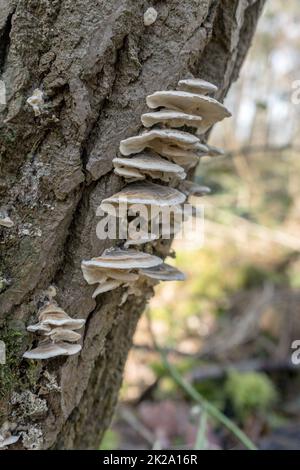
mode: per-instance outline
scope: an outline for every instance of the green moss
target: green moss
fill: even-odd
[[[0,130],[0,136],[2,141],[8,144],[10,144],[14,143],[16,139],[16,135],[13,129],[8,127],[1,127]]]
[[[6,364],[0,366],[0,396],[6,395],[14,386],[19,380],[19,373],[20,375],[19,366],[19,357],[21,349],[22,344],[22,340],[23,334],[19,331],[15,329],[8,328],[4,328],[0,334],[1,340],[5,343],[6,347]]]
[[[266,413],[274,403],[277,397],[277,393],[273,384],[266,374],[254,372],[244,373],[239,373],[235,371],[230,372],[225,384],[225,392],[238,418],[243,422],[247,417],[253,413]]]
[[[118,435],[114,430],[110,429],[104,434],[99,450],[104,450],[102,451],[109,450],[113,450],[118,448],[119,444],[119,439]]]
[[[22,353],[24,349],[25,329],[23,322],[17,321],[11,321],[9,324],[0,330],[0,339],[6,344],[6,364],[0,366],[0,397],[8,394],[13,389],[25,390],[27,388],[36,384],[40,367],[39,363],[32,361],[26,361],[26,363],[21,364],[22,360]]]

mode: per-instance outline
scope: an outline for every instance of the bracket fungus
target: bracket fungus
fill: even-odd
[[[141,120],[144,126],[148,128],[156,124],[161,124],[176,128],[184,126],[194,127],[196,128],[201,126],[203,118],[199,116],[178,111],[166,109],[167,110],[163,110],[154,112],[146,113],[141,116]]]
[[[62,309],[53,303],[51,303],[45,307],[39,312],[38,319],[38,323],[28,326],[27,330],[34,333],[38,333],[41,335],[42,339],[36,348],[26,352],[22,357],[29,359],[47,359],[58,356],[68,356],[76,354],[81,351],[81,345],[77,344],[70,344],[76,342],[81,339],[81,335],[75,331],[81,329],[85,323],[85,319],[75,319],[71,317]]]
[[[35,89],[33,92],[32,96],[29,97],[26,102],[32,107],[34,112],[35,116],[40,116],[44,105],[44,95],[43,91],[39,89]]]
[[[192,181],[184,180],[186,181],[181,182],[179,187],[182,192],[188,196],[192,196],[201,197],[207,195],[211,193],[211,189],[209,187],[200,185]]]
[[[176,268],[166,263],[162,264],[151,268],[141,269],[140,272],[141,274],[149,278],[160,281],[182,281],[186,280],[186,275]]]
[[[7,228],[10,228],[14,226],[14,222],[9,218],[11,217],[5,216],[1,216],[0,214],[0,226],[3,226]]]
[[[139,279],[139,269],[148,268],[156,266],[164,262],[158,257],[139,251],[116,248],[112,248],[104,251],[104,253],[99,257],[87,261],[83,260],[81,266],[84,278],[88,284],[94,284],[98,283],[99,285],[93,294],[93,298],[94,298],[101,293],[112,290],[122,285],[128,286]]]
[[[144,14],[144,24],[145,26],[149,26],[153,24],[156,20],[158,15],[157,11],[152,7],[149,7]]]
[[[123,177],[128,184],[119,192],[103,200],[99,208],[110,216],[119,218],[119,225],[122,229],[126,225],[126,240],[123,249],[113,248],[105,251],[100,257],[81,262],[83,275],[88,284],[99,284],[92,297],[122,286],[129,287],[122,297],[121,306],[130,294],[143,295],[139,285],[147,282],[147,278],[160,281],[184,280],[186,276],[177,269],[165,263],[158,257],[128,248],[132,245],[140,245],[176,234],[180,228],[177,215],[182,215],[182,205],[191,196],[201,197],[209,193],[210,189],[185,180],[187,170],[197,165],[201,156],[215,156],[222,155],[222,151],[214,147],[203,144],[197,135],[176,129],[184,126],[196,128],[199,134],[203,134],[215,123],[231,115],[227,108],[209,95],[214,93],[219,89],[214,85],[204,80],[191,78],[179,81],[177,90],[155,92],[146,98],[147,106],[153,110],[142,115],[141,120],[145,128],[157,126],[138,135],[121,140],[119,148],[122,157],[113,158],[114,173]],[[150,25],[156,20],[157,12],[149,7],[144,16],[145,25]],[[158,179],[168,184],[164,186],[148,181],[148,177]],[[47,331],[44,335],[60,340],[60,330],[54,335]],[[132,220],[128,218],[138,214],[140,216]],[[193,213],[199,214],[192,205]],[[178,189],[172,187],[176,181]]]
[[[139,135],[125,139],[120,142],[120,153],[125,156],[142,152],[145,148],[149,148],[160,153],[160,149],[165,145],[173,147],[178,147],[184,149],[196,149],[196,145],[200,143],[200,139],[194,135],[186,132],[170,129],[152,129],[154,130],[147,131]]]
[[[4,450],[9,446],[14,444],[17,443],[20,437],[20,433],[19,435],[15,435],[17,426],[16,423],[12,423],[8,421],[5,421],[0,428],[0,450]]]
[[[1,433],[0,436],[0,449],[5,449],[5,448],[18,442],[20,436],[16,436],[10,435],[10,433],[9,432],[7,436],[7,434],[2,435]]]
[[[201,94],[204,95],[214,93],[218,90],[218,87],[211,83],[202,79],[196,79],[192,78],[194,79],[187,79],[181,80],[178,82],[178,86],[179,90],[185,91],[197,94]]]
[[[102,201],[100,208],[104,211],[114,216],[121,217],[126,214],[125,210],[130,210],[130,206],[135,205],[144,205],[149,208],[149,210],[153,209],[154,211],[161,208],[177,206],[185,202],[186,196],[176,189],[168,186],[163,186],[150,182],[145,182],[141,183],[132,183],[126,186],[124,189],[117,193]]]
[[[173,90],[169,91],[159,91],[148,96],[146,100],[149,108],[154,109],[162,107],[190,114],[202,116],[202,121],[198,128],[199,132],[204,133],[215,123],[231,116],[231,114],[227,108],[216,100],[208,96],[184,91],[176,91]]]
[[[220,156],[224,156],[224,150],[217,147],[206,144],[208,151],[207,156],[216,157]]]
[[[128,180],[143,180],[148,176],[154,179],[160,179],[160,180],[168,183],[174,179],[178,179],[183,180],[186,176],[186,174],[181,166],[168,161],[156,155],[144,154],[139,156],[135,156],[128,158],[116,158],[113,160],[114,168],[114,172]],[[130,174],[132,169],[137,175]]]

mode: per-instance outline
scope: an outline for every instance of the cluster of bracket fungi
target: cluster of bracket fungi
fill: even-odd
[[[81,350],[81,345],[77,343],[81,338],[81,334],[77,332],[84,326],[86,320],[72,318],[51,299],[40,311],[38,315],[38,323],[28,326],[27,330],[32,333],[38,334],[39,341],[37,347],[26,352],[23,357],[27,359],[43,360],[59,356],[70,356],[79,353]]]
[[[125,214],[126,223],[132,215],[131,208],[137,204],[142,205],[148,209],[148,216],[154,208],[159,213],[171,207],[181,209],[182,204],[187,202],[191,195],[199,197],[209,193],[209,188],[198,185],[186,179],[188,171],[197,165],[202,156],[218,156],[224,154],[221,150],[203,143],[200,138],[213,124],[231,115],[226,107],[210,96],[217,91],[217,86],[200,79],[187,79],[179,81],[177,90],[156,92],[146,98],[147,104],[153,111],[143,114],[140,119],[146,130],[139,135],[122,140],[120,144],[120,155],[113,160],[114,172],[125,180],[126,186],[119,192],[102,201],[100,208],[106,213],[118,218],[121,225]],[[96,298],[99,294],[121,287],[127,288],[120,305],[124,303],[130,294],[141,295],[142,291],[138,285],[138,281],[150,282],[184,280],[186,276],[173,266],[167,264],[159,257],[137,249],[130,248],[131,245],[141,245],[163,238],[165,228],[162,222],[159,235],[149,232],[149,225],[145,231],[140,229],[138,238],[127,238],[122,245],[105,250],[100,257],[82,261],[81,266],[84,278],[89,285],[97,285],[92,297]],[[83,327],[85,320],[70,318],[53,300],[40,310],[38,323],[28,327],[28,331],[39,334],[39,342],[37,347],[25,353],[24,357],[30,359],[47,359],[61,355],[66,356],[77,354],[82,348],[77,342],[82,336],[76,331]],[[1,225],[8,227],[13,224],[6,214],[0,221]],[[192,128],[197,130],[197,135],[177,129],[181,127]]]
[[[224,153],[220,150],[201,142],[201,136],[215,123],[231,115],[224,105],[208,95],[217,92],[217,86],[200,79],[187,79],[179,81],[177,91],[159,91],[147,97],[147,106],[155,111],[141,115],[141,121],[145,128],[151,128],[138,135],[121,141],[119,150],[121,155],[113,160],[115,174],[123,177],[127,184],[121,191],[102,201],[100,208],[106,213],[118,218],[126,217],[126,223],[132,214],[130,210],[135,204],[142,205],[149,209],[163,212],[164,208],[179,207],[189,199],[189,195],[202,196],[210,192],[209,188],[198,185],[186,179],[188,171],[197,165],[202,156],[218,156]],[[158,257],[144,252],[129,248],[132,245],[142,245],[160,238],[146,230],[140,230],[138,238],[132,239],[128,236],[122,247],[108,249],[101,256],[82,262],[83,275],[88,284],[97,284],[93,297],[121,286],[128,288],[127,295],[139,292],[135,285],[140,278],[161,281],[184,280],[185,275],[175,268],[165,263]],[[184,126],[197,129],[197,135],[177,129]],[[160,237],[164,237],[164,226],[160,231]]]

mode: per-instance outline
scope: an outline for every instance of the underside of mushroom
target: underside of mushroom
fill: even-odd
[[[87,261],[82,261],[81,266],[84,278],[88,284],[98,284],[98,288],[94,291],[93,298],[100,294],[114,289],[125,284],[127,286],[139,279],[139,269],[148,268],[156,266],[163,262],[159,257],[131,249],[125,249],[115,248],[113,249],[105,250],[101,256]]]
[[[186,173],[182,167],[164,159],[154,154],[141,154],[143,155],[133,156],[129,158],[121,157],[123,158],[115,158],[113,161],[115,173],[130,181],[139,180],[144,180],[147,176],[153,179],[157,179],[168,183],[174,180],[182,180],[186,177]]]

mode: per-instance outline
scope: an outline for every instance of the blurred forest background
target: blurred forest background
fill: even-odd
[[[205,207],[205,239],[188,243],[177,241],[172,245],[178,257],[172,262],[189,276],[185,283],[164,283],[156,288],[156,295],[140,322],[128,362],[118,410],[111,428],[106,434],[100,449],[231,449],[243,447],[242,430],[261,449],[285,449],[300,448],[300,384],[299,367],[293,365],[291,359],[293,341],[300,338],[300,191],[299,130],[300,104],[292,103],[293,82],[300,79],[300,13],[298,0],[268,1],[258,27],[254,42],[239,79],[225,101],[234,117],[216,126],[208,141],[227,150],[224,157],[203,159],[197,173],[197,180],[212,188],[212,195],[203,200]],[[156,344],[167,354],[174,371],[166,368]],[[180,380],[189,384],[191,390],[185,389]],[[224,423],[224,413],[230,421]]]

